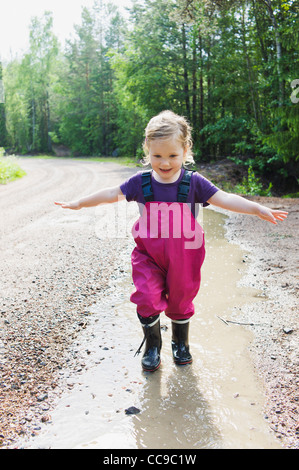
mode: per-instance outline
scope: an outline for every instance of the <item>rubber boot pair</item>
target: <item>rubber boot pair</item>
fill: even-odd
[[[146,341],[145,351],[141,362],[143,370],[152,372],[158,369],[161,363],[160,350],[161,352],[162,343],[160,323],[160,316],[156,316],[144,318],[137,314],[143,328],[144,334],[143,340],[139,348],[135,354],[135,356],[140,353],[143,345]],[[189,350],[188,338],[189,334],[189,320],[183,320],[179,321],[172,321],[172,350],[174,362],[178,365],[184,365],[192,362],[192,357]]]

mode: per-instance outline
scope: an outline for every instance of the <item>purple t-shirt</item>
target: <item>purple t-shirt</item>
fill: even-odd
[[[189,195],[188,193],[187,202],[191,204],[191,209],[194,215],[196,213],[195,206],[196,203],[206,206],[210,205],[207,202],[219,189],[207,179],[197,172],[194,172],[191,177]],[[152,188],[154,195],[154,201],[172,202],[176,202],[177,200],[178,187],[183,176],[185,170],[182,168],[180,177],[174,183],[161,183],[155,180],[152,175]],[[135,201],[142,204],[146,202],[143,195],[142,188],[142,172],[139,172],[121,184],[120,189],[125,196],[127,201]]]

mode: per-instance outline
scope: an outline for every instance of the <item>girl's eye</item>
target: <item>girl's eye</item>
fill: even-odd
[[[175,158],[178,156],[175,154],[171,155],[170,154],[170,158]],[[153,155],[153,157],[157,158],[161,158],[161,156],[157,154],[158,155]]]

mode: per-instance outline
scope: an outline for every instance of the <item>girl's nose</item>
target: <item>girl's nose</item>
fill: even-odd
[[[170,163],[168,159],[162,159],[160,163],[160,167],[163,168],[169,167],[170,165]]]

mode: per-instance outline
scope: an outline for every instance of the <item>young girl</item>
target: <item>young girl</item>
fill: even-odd
[[[136,201],[143,210],[132,231],[136,244],[132,254],[132,273],[135,289],[131,296],[131,301],[137,305],[137,314],[144,332],[144,338],[138,352],[146,341],[142,364],[144,371],[154,371],[160,367],[160,352],[162,344],[160,329],[160,313],[164,311],[172,322],[172,349],[174,362],[179,365],[191,363],[192,357],[189,348],[189,321],[194,313],[193,300],[197,294],[200,286],[200,272],[205,254],[203,230],[196,220],[196,203],[205,206],[210,204],[239,213],[254,215],[266,221],[276,224],[278,220],[284,220],[287,216],[287,212],[271,209],[233,194],[227,193],[219,189],[198,173],[186,170],[183,165],[193,162],[191,131],[189,124],[184,118],[170,111],[165,111],[151,119],[146,128],[144,146],[146,164],[150,163],[152,170],[148,172],[139,172],[119,186],[105,189],[76,201],[67,203],[55,202],[62,207],[75,210],[100,204],[117,202],[125,198],[129,201]]]

